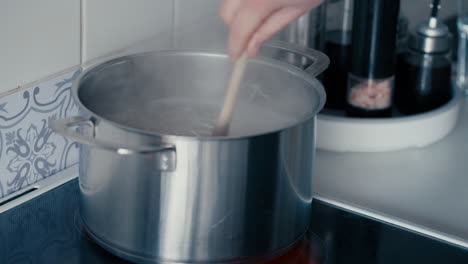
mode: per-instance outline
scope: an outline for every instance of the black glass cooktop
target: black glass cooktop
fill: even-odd
[[[322,263],[337,264],[365,264],[370,263],[374,264],[455,263],[468,264],[468,251],[462,248],[444,243],[394,226],[379,222],[351,212],[344,211],[315,199],[313,206],[313,213],[310,232],[301,244],[283,256],[269,262],[273,264],[316,264]],[[95,244],[86,235],[80,227],[77,214],[78,204],[78,185],[77,180],[73,180],[12,209],[0,214],[0,264],[53,264],[57,263],[78,264],[86,264],[129,263],[108,253]]]

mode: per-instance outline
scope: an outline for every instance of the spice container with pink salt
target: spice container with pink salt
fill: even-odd
[[[346,96],[346,117],[340,109],[327,109],[317,116],[317,147],[322,150],[338,152],[384,152],[426,147],[441,140],[450,134],[457,125],[465,98],[460,90],[450,85],[445,72],[451,72],[446,49],[450,46],[443,23],[435,23],[435,27],[418,28],[417,35],[410,40],[411,47],[403,53],[402,61],[396,66],[396,55],[397,21],[399,4],[398,0],[356,0],[353,7],[354,15],[352,30],[352,42],[350,50],[351,61],[346,80],[348,86]],[[433,10],[437,10],[438,1],[433,1]]]
[[[396,47],[397,29],[400,0],[360,0],[354,2],[354,11],[352,40],[351,67],[348,77],[347,103],[346,112],[349,117],[363,117],[367,118],[390,117],[392,112],[392,102],[394,83],[396,52]]]

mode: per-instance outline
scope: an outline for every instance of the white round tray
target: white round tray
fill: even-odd
[[[458,89],[454,89],[454,96],[448,103],[437,109],[424,113],[415,115],[390,118],[352,118],[337,114],[328,114],[322,113],[317,116],[317,147],[320,149],[339,152],[381,152],[392,151],[415,147],[424,147],[440,140],[446,136],[453,130],[457,123],[461,107],[464,101],[464,97]]]

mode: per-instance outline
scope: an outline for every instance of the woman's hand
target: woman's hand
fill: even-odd
[[[229,40],[229,50],[230,56],[234,59],[238,58],[246,50],[249,56],[255,56],[262,44],[276,33],[293,21],[311,9],[321,4],[324,0],[224,0],[220,12],[221,16],[230,29]]]

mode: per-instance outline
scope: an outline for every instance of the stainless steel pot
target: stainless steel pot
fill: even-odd
[[[120,112],[130,107],[138,108],[150,99],[183,96],[191,98],[210,98],[221,103],[232,65],[227,55],[207,52],[172,51],[137,54],[108,61],[84,72],[74,84],[72,91],[74,100],[81,110],[80,116],[56,121],[51,125],[54,131],[82,143],[80,153],[80,214],[87,231],[101,246],[124,258],[142,263],[208,263],[262,257],[281,252],[294,244],[305,232],[308,226],[312,197],[312,180],[315,138],[315,116],[323,106],[325,99],[323,87],[314,77],[328,66],[328,58],[319,52],[282,43],[271,43],[261,52],[266,55],[249,60],[245,83],[263,87],[273,96],[265,103],[284,111],[296,111],[303,117],[291,126],[261,134],[221,138],[178,136],[161,134],[156,131],[148,131],[117,121]],[[313,65],[304,71],[286,63],[267,57],[290,52],[304,56],[313,61]],[[246,85],[244,92],[250,90]]]

